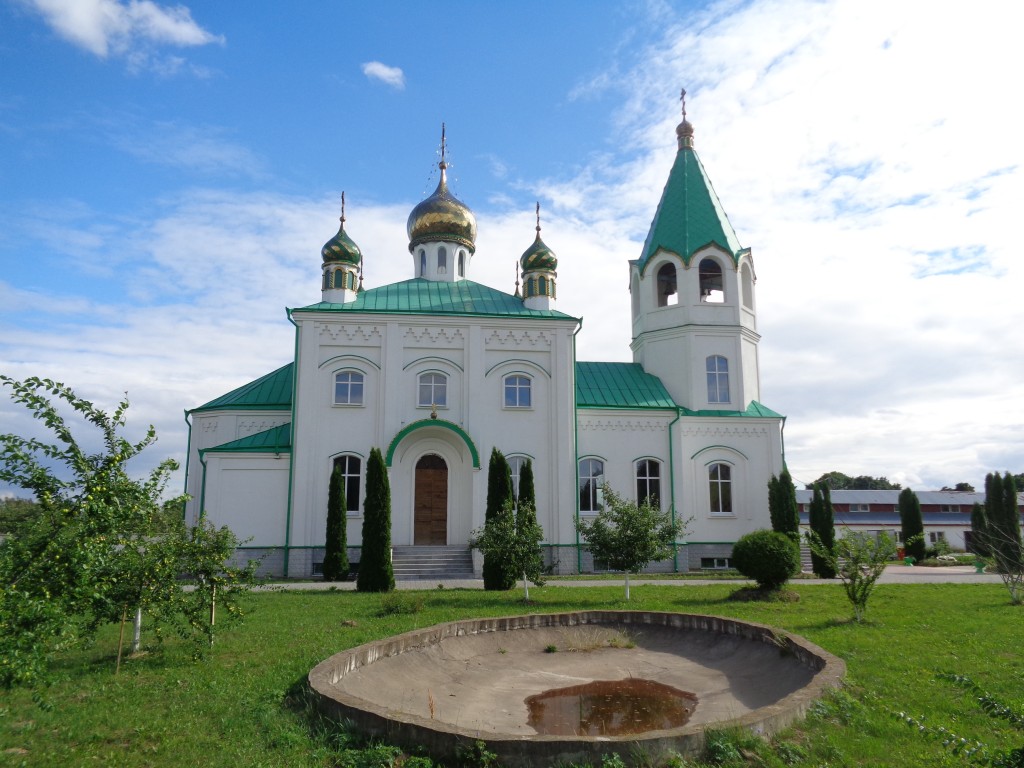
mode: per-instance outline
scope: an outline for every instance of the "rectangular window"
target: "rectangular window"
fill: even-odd
[[[730,558],[701,558],[701,563],[700,568],[703,570],[724,570],[732,568]]]
[[[598,513],[603,506],[603,495],[601,490],[604,480],[604,467],[603,462],[597,459],[585,459],[579,462],[579,494],[580,512],[591,513]]]
[[[849,511],[852,512],[867,513],[870,508],[868,504],[849,504]]]
[[[527,376],[517,375],[510,375],[504,379],[504,405],[508,408],[531,408],[531,388],[532,382]]]
[[[638,504],[642,504],[646,501],[650,506],[656,509],[661,510],[660,464],[657,460],[644,459],[637,462],[635,466],[636,472],[636,499]]]
[[[419,376],[418,395],[418,405],[422,407],[447,407],[447,378],[443,374],[435,373],[426,373]]]
[[[733,512],[731,496],[731,469],[727,464],[716,463],[709,466],[708,471],[710,498],[710,511],[712,515],[731,515]]]
[[[334,401],[335,405],[363,405],[364,376],[360,373],[349,371],[337,373],[335,377]]]
[[[935,531],[933,532],[929,532],[928,535],[929,543],[934,544],[938,543],[940,541],[945,541],[945,531]]]
[[[724,356],[714,355],[706,359],[708,403],[730,403],[728,361]]]
[[[960,513],[960,505],[940,505],[940,513]]]
[[[360,457],[351,455],[345,455],[334,458],[334,468],[340,468],[344,479],[346,510],[348,514],[358,514],[360,510],[360,481],[361,461]]]

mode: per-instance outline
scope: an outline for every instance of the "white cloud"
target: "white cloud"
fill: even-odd
[[[377,61],[363,63],[361,68],[364,74],[372,80],[378,80],[398,90],[403,90],[405,86],[405,77],[402,69],[397,67],[392,67]]]
[[[152,57],[145,50],[147,46],[160,45],[179,47],[196,46],[224,42],[224,38],[207,31],[194,21],[188,8],[182,5],[167,7],[148,0],[130,0],[126,3],[118,0],[24,0],[40,13],[55,32],[68,41],[102,58],[112,55],[127,56],[139,67]]]

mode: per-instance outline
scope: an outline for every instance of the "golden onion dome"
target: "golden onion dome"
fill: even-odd
[[[436,241],[454,242],[465,246],[474,254],[477,228],[475,215],[468,207],[452,195],[447,187],[446,172],[447,165],[443,159],[439,164],[441,175],[439,183],[434,193],[416,206],[409,215],[407,226],[410,253],[418,245],[425,242]]]
[[[538,270],[544,270],[555,271],[557,267],[557,258],[554,253],[543,241],[540,236],[541,228],[540,224],[539,203],[537,203],[536,210],[537,220],[535,241],[523,254],[520,261],[523,273]]]
[[[341,263],[355,265],[359,265],[363,256],[358,246],[344,231],[345,216],[344,207],[345,201],[343,192],[342,197],[342,207],[339,230],[337,234],[325,243],[321,251],[323,263]]]

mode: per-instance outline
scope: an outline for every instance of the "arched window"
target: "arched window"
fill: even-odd
[[[584,459],[579,462],[579,487],[580,513],[598,513],[603,507],[603,494],[601,488],[604,482],[604,462],[598,459]]]
[[[529,457],[521,455],[510,455],[506,457],[510,468],[514,494],[518,501],[520,489],[520,479],[523,466],[529,461]]]
[[[443,246],[439,246],[437,254],[437,270],[438,274],[446,274],[447,266],[447,249]]]
[[[729,465],[722,463],[713,463],[708,468],[710,512],[713,515],[731,515],[733,511],[731,488],[731,469]]]
[[[538,280],[538,284],[537,293],[542,296],[547,295],[547,286],[548,282],[546,276],[540,276]]]
[[[460,249],[458,256],[458,276],[461,278],[465,276],[465,262],[466,252]]]
[[[323,274],[323,282],[322,289],[327,290],[330,286],[330,272],[326,270]]]
[[[636,483],[636,499],[638,504],[642,504],[646,501],[651,507],[661,510],[660,462],[652,459],[643,459],[635,463]]]
[[[334,401],[335,405],[363,405],[364,377],[362,373],[351,371],[343,371],[335,374]]]
[[[725,357],[718,355],[711,355],[706,360],[706,368],[708,399],[708,403],[730,403],[729,382],[728,361]]]
[[[333,464],[333,468],[340,468],[343,476],[343,483],[345,491],[347,513],[358,513],[360,509],[360,479],[361,461],[360,457],[352,455],[343,455],[335,458]]]
[[[722,269],[718,262],[711,258],[705,258],[699,264],[700,299],[702,302],[719,303],[724,302],[724,287]]]
[[[425,277],[426,273],[426,253],[424,249],[420,249],[419,254],[419,277]]]
[[[744,264],[741,270],[742,300],[743,306],[749,309],[753,310],[753,282],[752,271],[749,264]]]
[[[532,404],[532,382],[530,378],[524,375],[515,374],[508,376],[504,379],[504,406],[508,408],[530,408]]]
[[[675,265],[671,263],[666,263],[660,267],[657,273],[657,306],[661,307],[670,305],[674,305],[678,303],[677,282],[677,273]]]
[[[422,407],[447,407],[447,378],[444,374],[431,372],[421,374],[418,381],[418,405]]]

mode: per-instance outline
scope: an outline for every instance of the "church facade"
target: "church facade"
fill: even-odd
[[[766,482],[783,468],[782,417],[760,403],[754,267],[750,250],[741,247],[693,147],[693,130],[685,116],[677,131],[678,151],[641,255],[629,263],[633,363],[578,361],[575,352],[581,320],[558,310],[557,258],[541,238],[539,212],[536,237],[520,260],[522,287],[511,294],[471,281],[476,235],[476,217],[447,187],[443,142],[439,187],[408,216],[410,278],[376,288],[362,284],[363,254],[346,231],[343,206],[340,231],[323,246],[320,301],[287,311],[295,330],[294,361],[186,413],[190,424],[186,520],[195,523],[201,514],[247,541],[238,556],[263,558],[262,571],[274,576],[307,577],[316,574],[323,559],[329,476],[336,466],[345,474],[350,560],[359,561],[366,461],[372,447],[380,447],[387,463],[392,499],[392,542],[395,548],[467,548],[470,532],[484,524],[488,457],[495,446],[509,459],[515,482],[525,461],[532,461],[545,550],[553,571],[570,573],[598,568],[576,534],[575,520],[600,511],[605,483],[627,498],[650,501],[688,526],[671,559],[651,569],[680,570],[725,567],[737,537],[769,524]]]

